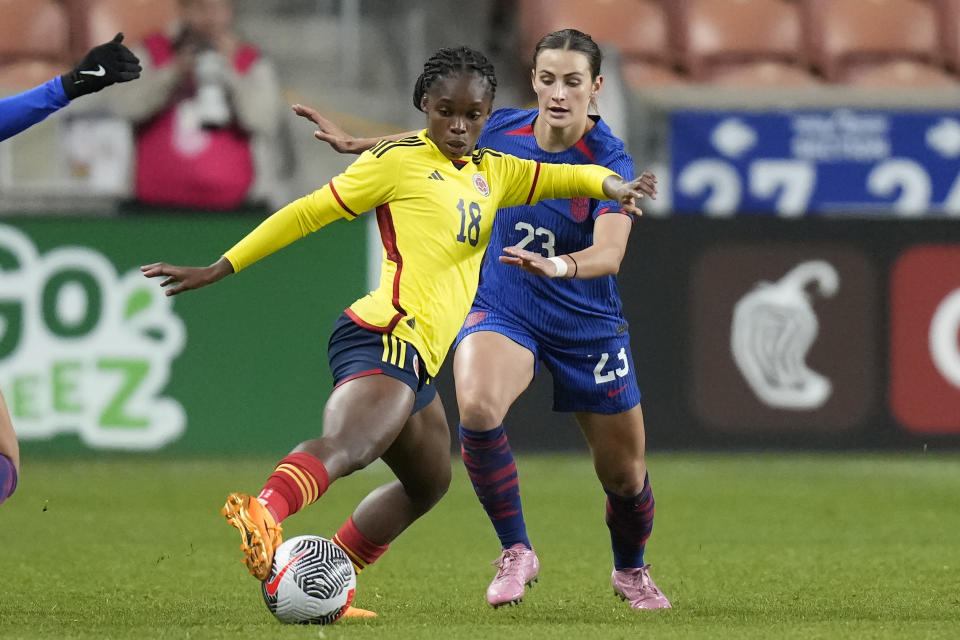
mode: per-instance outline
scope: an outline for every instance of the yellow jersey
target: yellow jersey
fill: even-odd
[[[351,219],[368,210],[375,209],[383,247],[381,276],[378,288],[352,304],[346,312],[357,324],[375,332],[389,333],[415,346],[429,375],[436,375],[471,306],[477,288],[480,269],[496,211],[502,207],[531,204],[542,199],[584,197],[607,199],[601,183],[614,172],[601,166],[545,164],[481,148],[455,162],[446,157],[423,131],[416,136],[376,144],[325,186],[279,210],[224,254],[237,272],[261,258],[339,218]]]

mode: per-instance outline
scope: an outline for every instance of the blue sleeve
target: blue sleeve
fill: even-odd
[[[0,99],[0,141],[11,137],[42,120],[52,113],[67,105],[69,101],[65,95],[60,77],[56,77],[48,82],[22,93]]]
[[[626,180],[633,180],[635,176],[633,160],[631,156],[623,151],[615,155],[602,165],[616,172]],[[598,202],[591,215],[595,219],[600,215],[610,212],[621,212],[622,209],[618,201],[603,200]],[[643,208],[644,201],[642,199],[638,204]]]
[[[508,109],[502,108],[500,109],[495,109],[486,123],[483,128],[476,144],[476,148],[481,148],[490,146],[494,144],[492,141],[496,132],[499,128],[504,117]]]
[[[6,455],[0,454],[0,504],[13,494],[17,486],[17,474],[16,469],[13,463]]]

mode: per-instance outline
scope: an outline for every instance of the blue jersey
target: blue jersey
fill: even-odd
[[[7,139],[42,120],[52,113],[67,105],[69,101],[64,92],[61,78],[57,77],[47,82],[23,93],[0,99],[0,141]]]
[[[547,257],[575,252],[592,246],[594,219],[603,214],[624,215],[617,202],[578,198],[542,201],[535,205],[500,209],[494,221],[489,244],[482,267],[475,305],[496,310],[527,329],[533,337],[548,344],[588,343],[595,340],[623,334],[626,330],[616,277],[609,276],[587,279],[550,279],[531,274],[517,267],[500,263],[498,259],[504,246],[519,246]],[[539,147],[533,133],[533,124],[538,114],[537,108],[528,110],[506,108],[496,110],[486,124],[477,145],[528,159],[553,163],[582,164],[591,163],[608,167],[629,181],[634,175],[633,160],[624,150],[624,145],[600,118],[576,145],[560,152],[546,152]]]

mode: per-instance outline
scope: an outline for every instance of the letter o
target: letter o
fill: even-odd
[[[72,338],[87,334],[97,325],[102,309],[102,295],[97,281],[90,273],[76,269],[66,269],[56,273],[49,278],[44,287],[42,298],[44,320],[50,331],[59,337]],[[64,320],[61,316],[59,306],[59,298],[63,288],[70,284],[76,285],[84,291],[85,305],[83,315],[74,321]]]
[[[935,366],[942,376],[952,385],[960,389],[960,344],[958,344],[958,335],[960,335],[960,289],[956,289],[945,297],[938,306],[933,315],[930,326],[928,340],[931,357]]]

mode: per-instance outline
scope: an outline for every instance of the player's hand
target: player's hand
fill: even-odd
[[[499,262],[519,267],[526,271],[539,276],[551,278],[557,277],[558,273],[558,267],[550,259],[543,257],[540,253],[533,252],[514,246],[507,246],[503,248],[504,255],[499,256]]]
[[[234,272],[232,265],[226,258],[222,258],[217,262],[206,267],[175,266],[164,263],[155,263],[141,266],[141,271],[145,277],[150,278],[166,276],[165,280],[161,282],[160,286],[165,288],[165,295],[169,296],[176,295],[187,290],[198,289],[213,283]]]
[[[364,149],[358,149],[356,143],[358,139],[344,131],[337,124],[326,118],[313,108],[299,104],[295,104],[291,107],[296,114],[314,123],[319,128],[314,133],[315,138],[327,143],[335,150],[340,153],[360,153]]]
[[[645,172],[639,177],[640,183],[640,190],[644,195],[656,200],[658,192],[656,186],[658,181],[655,175],[649,172]]]
[[[618,176],[610,176],[604,180],[603,189],[607,197],[618,202],[624,212],[638,216],[642,215],[642,210],[636,205],[638,201],[647,195],[654,198],[656,194],[656,177],[649,173],[645,173],[631,181],[626,181]]]
[[[71,100],[80,96],[98,91],[117,82],[125,82],[139,78],[142,70],[138,58],[126,47],[122,44],[123,34],[119,32],[112,41],[92,48],[75,68],[61,77],[65,95]]]

